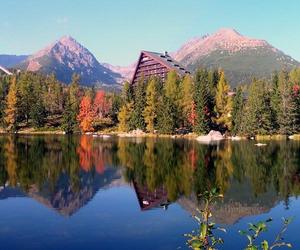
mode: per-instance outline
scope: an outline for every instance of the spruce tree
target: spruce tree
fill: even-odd
[[[158,107],[157,124],[157,129],[160,134],[170,134],[174,133],[175,127],[175,123],[176,113],[175,109],[174,104],[168,97],[164,96],[163,95],[160,99]]]
[[[279,128],[278,119],[280,111],[280,104],[281,100],[279,88],[279,77],[277,72],[274,72],[272,79],[271,86],[271,109],[272,129],[273,133],[278,132],[279,132]]]
[[[133,89],[131,84],[127,81],[126,81],[123,86],[122,91],[121,98],[122,96],[123,102],[124,103],[129,103],[133,101]]]
[[[195,89],[194,96],[196,116],[195,124],[193,128],[193,131],[199,134],[205,134],[209,131],[211,122],[210,119],[210,114],[208,108],[208,95],[209,97],[208,87],[209,83],[208,78],[208,72],[205,70],[198,70],[195,77]]]
[[[243,114],[243,94],[242,87],[238,87],[235,95],[233,99],[232,118],[232,133],[236,135],[237,134],[241,131],[242,120]]]

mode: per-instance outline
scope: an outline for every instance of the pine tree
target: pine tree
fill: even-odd
[[[244,134],[250,136],[254,136],[258,134],[263,135],[267,135],[272,133],[272,124],[271,101],[270,94],[266,86],[266,84],[262,81],[254,80],[249,87],[249,93],[248,97],[243,113],[244,114],[242,124]]]
[[[13,77],[10,85],[8,94],[6,98],[6,104],[5,117],[5,121],[8,131],[16,131],[17,127],[17,116],[18,112],[17,105],[17,90],[16,77]]]
[[[193,128],[194,132],[198,133],[199,134],[205,134],[209,131],[211,122],[210,119],[210,115],[208,109],[208,95],[209,97],[208,88],[209,83],[208,80],[208,72],[205,70],[198,70],[195,77],[195,89],[194,96],[195,104],[196,116],[195,125]]]
[[[74,111],[71,104],[69,96],[68,95],[65,102],[65,106],[62,119],[62,123],[61,127],[63,131],[67,134],[73,134],[76,129],[77,125],[76,117],[77,115]]]
[[[158,107],[157,124],[157,129],[159,133],[164,134],[171,134],[174,132],[175,128],[176,111],[173,103],[168,97],[164,96],[163,95],[160,99]]]
[[[148,84],[146,91],[146,106],[143,112],[143,116],[146,124],[146,128],[148,132],[153,133],[155,126],[155,121],[157,117],[157,106],[158,102],[157,85],[157,81],[159,81],[155,78],[151,78]]]
[[[293,94],[293,91],[292,84],[289,82],[288,73],[284,71],[283,71],[279,73],[278,87],[280,95],[280,102],[278,116],[279,131],[281,134],[285,134],[287,135],[292,134],[296,132],[298,132],[297,115],[297,110],[296,99]]]
[[[242,123],[243,111],[243,104],[244,106],[243,99],[243,92],[241,87],[238,87],[235,95],[233,99],[232,118],[232,132],[233,134],[237,134],[240,132]]]
[[[217,115],[217,116],[215,120],[218,125],[219,125],[221,130],[231,130],[232,126],[232,120],[231,116],[232,108],[232,97],[229,95],[230,87],[225,78],[225,76],[224,72],[221,72],[219,81],[217,85],[216,91],[215,106],[215,111]]]
[[[142,79],[141,79],[134,88],[134,107],[133,112],[131,116],[130,123],[130,127],[134,128],[135,129],[139,129],[144,130],[145,128],[145,122],[143,116],[143,112],[146,104],[145,101],[145,81]]]

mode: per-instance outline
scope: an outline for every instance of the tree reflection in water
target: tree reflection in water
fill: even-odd
[[[275,201],[284,200],[289,207],[289,197],[296,196],[300,193],[300,170],[299,143],[286,141],[272,142],[266,147],[256,147],[253,142],[246,141],[238,142],[227,141],[218,145],[201,145],[197,142],[192,140],[177,140],[149,138],[145,139],[121,138],[113,138],[106,140],[89,136],[1,136],[0,141],[0,183],[2,189],[15,188],[49,206],[55,208],[64,215],[71,215],[87,203],[100,188],[113,185],[118,179],[118,185],[131,185],[135,188],[140,205],[143,210],[161,205],[165,207],[175,201],[192,213],[195,208],[199,206],[198,195],[215,186],[219,186],[224,194],[224,201],[216,205],[214,214],[222,222],[231,223],[243,216],[263,212],[275,205]]]

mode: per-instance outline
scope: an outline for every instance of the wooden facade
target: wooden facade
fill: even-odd
[[[159,53],[146,51],[142,51],[138,60],[137,64],[131,83],[136,84],[142,76],[146,79],[152,76],[157,76],[163,80],[164,81],[165,80],[168,73],[168,72],[173,70],[177,72],[180,76],[184,76],[185,74],[189,74],[190,72],[188,71],[177,62],[172,59],[168,54],[166,51],[164,54]]]

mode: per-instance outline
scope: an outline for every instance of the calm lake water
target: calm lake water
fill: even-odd
[[[247,243],[245,237],[238,234],[238,230],[247,228],[247,223],[273,218],[268,231],[264,235],[263,239],[274,240],[282,225],[282,217],[294,217],[287,231],[285,239],[293,244],[294,249],[300,249],[300,202],[297,197],[300,192],[300,144],[296,142],[273,142],[264,147],[256,147],[253,141],[227,142],[217,145],[200,145],[197,141],[174,139],[95,138],[90,136],[75,137],[59,136],[20,136],[16,137],[0,136],[0,249],[6,249],[161,249],[187,249],[184,234],[198,228],[192,216],[201,205],[198,194],[215,186],[219,186],[225,198],[213,207],[214,221],[227,229],[227,233],[219,233],[224,239],[225,243],[221,249],[243,249]]]

